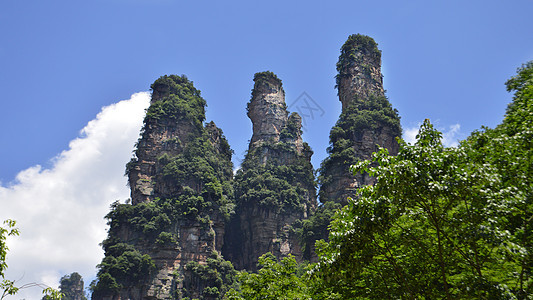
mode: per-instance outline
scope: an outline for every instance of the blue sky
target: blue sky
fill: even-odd
[[[146,94],[132,98],[133,94],[149,90],[150,84],[163,74],[185,74],[195,83],[208,103],[206,120],[213,120],[224,132],[235,152],[235,164],[243,157],[251,135],[251,124],[245,111],[255,72],[271,70],[283,80],[288,106],[304,91],[324,110],[324,115],[306,119],[304,138],[314,150],[313,163],[317,168],[326,154],[329,132],[341,111],[335,88],[335,67],[341,46],[350,34],[359,33],[374,37],[382,51],[384,82],[388,97],[401,116],[406,137],[413,135],[419,123],[428,118],[446,133],[447,143],[452,144],[483,125],[493,127],[500,122],[511,97],[505,90],[504,82],[515,73],[517,67],[533,58],[533,1],[271,1],[265,2],[245,1],[112,0],[70,1],[62,0],[40,1],[0,1],[0,89],[2,93],[0,127],[0,206],[7,207],[16,199],[23,202],[29,189],[44,199],[52,199],[49,205],[66,205],[75,199],[43,194],[34,184],[37,179],[49,184],[58,178],[62,164],[70,161],[70,155],[79,155],[76,160],[93,159],[86,166],[114,167],[106,175],[84,171],[78,182],[97,181],[103,177],[122,186],[100,193],[97,203],[84,193],[85,204],[101,207],[91,215],[99,218],[97,224],[84,220],[98,232],[88,243],[99,243],[102,236],[102,218],[110,202],[127,197],[122,166],[129,160],[146,100]],[[89,277],[101,252],[78,264],[74,262],[35,280],[54,281],[58,273],[78,271]],[[77,148],[76,140],[89,141],[124,137],[118,127],[129,133],[120,145],[109,142],[92,156]],[[0,218],[15,217],[31,223],[13,207],[0,214]],[[55,238],[70,239],[62,230]],[[80,196],[88,185],[79,184]],[[128,99],[123,105],[112,106],[117,102]],[[43,263],[42,270],[52,266]],[[128,119],[123,122],[109,120]]]
[[[224,131],[237,155],[241,157],[251,133],[250,122],[244,112],[249,96],[254,72],[272,70],[283,80],[288,104],[304,90],[323,107],[326,113],[310,125],[305,136],[315,151],[315,166],[324,158],[329,131],[341,111],[334,86],[335,65],[340,47],[350,33],[368,34],[376,39],[383,54],[384,83],[391,101],[400,112],[404,127],[413,127],[427,117],[444,127],[458,123],[465,135],[482,125],[493,126],[499,122],[510,99],[503,84],[520,64],[533,58],[533,25],[529,13],[533,7],[533,1],[432,1],[359,1],[273,1],[258,3],[254,1],[219,1],[215,2],[155,0],[97,0],[92,1],[3,1],[0,5],[0,87],[3,92],[1,103],[0,138],[7,145],[0,148],[0,181],[9,183],[19,171],[36,164],[43,164],[66,148],[82,127],[98,113],[101,107],[129,97],[132,93],[148,90],[151,83],[163,74],[186,74],[201,90],[208,103],[208,118],[214,120]]]

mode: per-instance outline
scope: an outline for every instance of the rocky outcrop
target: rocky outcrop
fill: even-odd
[[[173,75],[160,77],[151,87],[153,91],[151,105],[147,111],[141,137],[138,142],[135,156],[127,166],[127,173],[131,190],[132,204],[114,204],[107,217],[110,225],[108,238],[103,242],[105,257],[101,264],[93,299],[175,299],[184,297],[208,299],[218,299],[223,295],[226,273],[232,272],[232,267],[227,267],[210,277],[200,273],[198,265],[206,265],[210,262],[224,262],[220,254],[226,224],[234,207],[231,184],[232,176],[231,150],[221,131],[213,122],[203,125],[205,117],[205,100],[200,97],[200,93],[186,77]]]
[[[248,113],[253,125],[253,134],[246,157],[235,177],[236,213],[227,231],[226,240],[223,250],[224,257],[232,261],[237,269],[255,270],[259,256],[269,251],[279,258],[292,254],[300,261],[304,256],[293,226],[296,221],[307,217],[316,207],[316,195],[313,170],[310,160],[312,152],[307,144],[303,142],[301,135],[301,117],[295,113],[288,115],[281,81],[272,72],[263,72],[255,74],[251,100],[248,104]]]
[[[363,99],[367,99],[371,96],[384,96],[383,81],[383,76],[381,73],[381,52],[372,38],[360,35],[352,35],[342,47],[341,52],[337,66],[338,75],[336,77],[339,99],[342,104],[342,110],[345,111],[356,98]]]
[[[184,114],[180,115],[179,109],[175,107],[164,107],[169,105],[167,100],[177,97],[171,93],[176,84],[171,77],[163,77],[152,84],[152,93],[151,106],[145,119],[141,137],[138,141],[134,157],[127,166],[128,183],[131,189],[131,200],[134,205],[143,202],[152,201],[157,197],[169,197],[178,193],[177,186],[168,186],[162,178],[162,165],[158,159],[164,154],[171,156],[179,155],[183,150],[183,146],[202,132],[202,119],[195,119],[192,115],[187,118]],[[202,99],[193,107],[201,117],[205,115],[204,106],[206,102]]]
[[[84,282],[81,275],[75,272],[68,275],[66,275],[61,278],[60,283],[59,290],[63,295],[62,299],[69,300],[88,300],[85,296],[84,286]],[[43,296],[42,300],[46,300],[50,297],[46,296]]]
[[[255,73],[251,100],[247,107],[253,130],[247,154],[234,177],[231,160],[232,152],[221,130],[212,122],[205,124],[205,102],[200,93],[185,76],[163,76],[152,84],[152,97],[133,159],[127,164],[126,171],[131,192],[131,204],[114,203],[107,217],[110,226],[107,240],[102,243],[106,255],[99,266],[97,283],[94,287],[93,299],[221,299],[234,284],[235,268],[255,271],[260,255],[270,252],[279,259],[292,253],[298,261],[315,259],[314,240],[327,237],[327,227],[334,211],[347,202],[347,197],[354,197],[358,188],[374,181],[366,174],[350,175],[349,166],[359,160],[366,159],[382,145],[395,155],[399,148],[394,138],[401,135],[399,117],[384,95],[381,71],[381,54],[373,40],[366,36],[352,35],[342,47],[338,65],[337,86],[343,111],[330,136],[329,156],[321,165],[319,181],[322,206],[317,208],[316,186],[313,167],[310,162],[312,151],[302,138],[302,118],[296,113],[288,113],[281,80],[271,72]]]
[[[321,184],[320,195],[321,202],[334,201],[345,205],[348,197],[355,197],[357,189],[362,186],[373,183],[373,178],[365,174],[350,175],[349,166],[357,161],[370,159],[372,153],[378,150],[379,146],[387,149],[391,155],[396,155],[399,149],[398,144],[395,139],[401,136],[401,130],[398,113],[391,105],[385,96],[382,82],[381,65],[381,53],[373,39],[367,36],[359,35],[351,35],[342,47],[337,66],[338,73],[336,77],[339,100],[342,104],[342,113],[336,125],[331,129],[330,138],[329,157],[322,163],[319,180]]]
[[[267,73],[256,73],[254,88],[252,92],[252,99],[247,105],[248,117],[251,119],[253,127],[253,133],[249,148],[255,148],[264,143],[274,143],[279,142],[281,131],[286,125],[288,120],[288,113],[286,109],[285,98],[285,93],[283,89],[281,81],[275,75]]]

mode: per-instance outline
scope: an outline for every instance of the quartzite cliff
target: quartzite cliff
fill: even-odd
[[[206,104],[200,93],[185,76],[162,76],[152,86],[152,100],[144,121],[144,127],[135,152],[136,156],[127,166],[132,204],[114,204],[108,218],[110,226],[108,238],[103,242],[105,257],[101,264],[93,299],[179,299],[185,297],[193,298],[216,299],[224,292],[224,286],[232,284],[226,281],[226,273],[234,272],[233,267],[219,256],[223,241],[225,225],[233,210],[234,202],[231,184],[232,176],[231,150],[220,129],[212,122],[204,125],[205,114],[204,109]]]
[[[152,97],[133,159],[127,164],[126,171],[131,192],[131,204],[114,203],[106,217],[110,226],[107,239],[102,242],[106,255],[99,266],[98,279],[93,291],[92,299],[221,299],[228,290],[236,287],[236,268],[256,271],[259,256],[269,251],[279,258],[292,254],[299,260],[315,260],[314,241],[327,237],[327,226],[335,209],[347,202],[347,197],[354,197],[359,186],[372,183],[373,179],[365,174],[351,176],[349,166],[359,160],[366,159],[380,146],[387,148],[392,155],[399,151],[395,138],[402,135],[398,115],[385,97],[381,72],[381,54],[374,40],[366,36],[352,35],[342,47],[338,65],[337,86],[343,112],[330,134],[329,157],[322,163],[319,177],[321,206],[317,207],[316,184],[313,167],[310,162],[312,151],[302,139],[301,116],[288,112],[281,80],[271,72],[255,73],[251,99],[247,105],[248,115],[252,122],[253,133],[246,156],[235,175],[231,161],[232,151],[222,132],[213,122],[205,123],[205,102],[200,93],[185,76],[163,76],[152,84]]]
[[[226,258],[233,262],[236,268],[241,269],[256,270],[258,257],[267,252],[271,252],[278,258],[292,254],[300,261],[303,257],[301,246],[293,226],[296,221],[306,218],[316,208],[316,193],[313,170],[310,160],[312,152],[301,136],[301,117],[296,113],[288,114],[285,101],[285,93],[280,79],[271,72],[255,73],[251,100],[248,104],[248,115],[253,125],[253,132],[248,151],[240,169],[235,176],[236,214],[230,225],[223,253]]]
[[[366,174],[351,175],[348,167],[357,161],[370,159],[372,153],[380,147],[386,148],[391,155],[396,155],[399,148],[396,138],[401,136],[401,129],[398,113],[391,105],[385,95],[381,71],[381,53],[375,41],[369,36],[358,35],[351,35],[342,47],[337,66],[338,73],[336,79],[339,99],[342,104],[342,111],[338,121],[330,133],[330,145],[328,149],[329,157],[323,161],[320,172],[320,201],[323,203],[331,201],[346,204],[347,198],[356,196],[357,188],[372,183],[373,179]]]

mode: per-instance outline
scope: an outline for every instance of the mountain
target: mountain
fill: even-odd
[[[248,151],[235,177],[236,214],[229,227],[223,254],[239,269],[256,270],[259,256],[267,252],[273,253],[278,259],[291,254],[301,261],[304,255],[294,228],[295,222],[304,219],[313,212],[317,205],[313,168],[310,161],[313,150],[302,140],[301,117],[296,113],[288,114],[282,82],[273,72],[255,73],[251,100],[248,104],[248,115],[253,125],[253,132]]]
[[[100,300],[139,299],[221,299],[227,291],[237,286],[236,270],[257,271],[258,258],[269,251],[278,260],[292,255],[297,262],[317,260],[313,244],[318,239],[327,238],[327,228],[334,212],[347,202],[347,197],[354,197],[358,187],[373,183],[373,178],[366,175],[350,176],[349,165],[367,158],[382,145],[393,155],[399,151],[395,138],[401,135],[399,116],[385,97],[381,72],[381,54],[373,39],[360,35],[352,35],[342,47],[338,65],[337,86],[343,109],[338,122],[331,130],[329,154],[320,167],[320,200],[322,205],[318,206],[315,173],[311,163],[312,150],[302,139],[302,118],[296,113],[288,113],[282,81],[271,71],[255,73],[251,98],[247,106],[248,116],[252,122],[253,132],[247,153],[239,169],[233,174],[232,151],[221,130],[212,122],[205,123],[205,100],[187,77],[174,75],[162,76],[151,85],[152,97],[132,160],[125,166],[131,193],[131,203],[122,204],[115,202],[106,218],[110,227],[107,238],[102,243],[105,252],[91,298]]]
[[[103,243],[105,257],[99,266],[98,281],[93,294],[93,299],[172,299],[184,297],[214,299],[224,290],[224,285],[231,284],[231,276],[224,276],[235,272],[231,264],[223,260],[220,253],[223,243],[225,226],[234,210],[233,190],[231,185],[233,168],[231,161],[232,152],[220,129],[212,122],[204,124],[206,103],[199,92],[185,76],[170,75],[161,77],[152,84],[152,99],[145,118],[141,137],[138,142],[134,157],[127,166],[132,204],[114,204],[107,217],[110,227],[108,237]]]

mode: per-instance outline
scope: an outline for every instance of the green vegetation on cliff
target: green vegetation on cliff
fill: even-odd
[[[190,260],[176,276],[184,288],[176,297],[199,297],[205,299],[390,299],[531,299],[533,292],[533,126],[533,61],[518,69],[518,74],[507,82],[507,90],[514,92],[513,102],[509,106],[502,124],[493,129],[484,128],[473,133],[457,147],[447,148],[442,145],[442,136],[427,119],[421,127],[414,146],[399,140],[399,153],[393,156],[383,147],[371,155],[358,153],[353,141],[359,141],[364,133],[378,134],[386,129],[389,135],[401,136],[399,116],[384,96],[372,95],[366,100],[356,99],[346,108],[330,135],[329,158],[322,163],[319,179],[323,189],[336,183],[336,175],[351,171],[354,177],[364,173],[374,178],[373,184],[358,188],[357,195],[346,200],[347,205],[340,209],[341,201],[324,197],[324,204],[308,219],[291,224],[300,235],[308,252],[315,239],[323,239],[330,220],[328,241],[317,242],[318,264],[297,264],[293,256],[277,260],[270,253],[261,257],[258,273],[238,272],[216,252],[203,264]],[[280,141],[252,146],[232,183],[229,145],[214,142],[207,129],[203,126],[180,147],[178,154],[163,154],[158,157],[159,179],[180,189],[176,195],[134,205],[114,204],[108,216],[110,236],[103,244],[106,255],[100,266],[95,292],[115,293],[124,286],[142,282],[153,274],[154,259],[138,249],[138,243],[180,251],[179,238],[174,226],[182,222],[209,228],[215,218],[227,218],[232,212],[235,198],[238,205],[255,205],[280,212],[303,208],[314,185],[313,171],[308,160],[309,148],[305,145],[301,155],[296,151],[294,139],[300,135],[298,124],[289,122],[280,132]],[[158,89],[161,101],[175,97]],[[124,231],[129,232],[129,239],[119,238]]]
[[[188,80],[186,76],[169,75],[165,75],[156,80],[151,86],[152,91],[157,101],[153,101],[147,111],[145,123],[150,120],[157,119],[175,120],[180,119],[190,120],[200,127],[205,119],[205,110],[206,102],[201,96],[200,91],[193,86],[193,82]]]
[[[370,160],[357,162],[352,168],[353,173],[366,172],[375,177],[375,184],[359,188],[359,195],[333,216],[328,242],[317,243],[319,262],[309,266],[297,264],[289,258],[279,262],[267,254],[260,259],[261,267],[257,274],[240,273],[241,289],[227,293],[229,299],[532,299],[533,293],[533,129],[533,61],[519,69],[518,74],[507,82],[508,90],[516,92],[502,123],[494,129],[477,130],[457,147],[447,148],[442,145],[442,135],[426,120],[421,127],[414,146],[401,141],[398,155],[390,156],[387,150],[382,148]],[[305,269],[309,272],[298,272]]]
[[[293,145],[282,142],[274,144],[265,144],[248,152],[242,165],[236,174],[234,183],[236,199],[238,205],[243,205],[256,204],[262,207],[272,209],[278,211],[283,211],[289,209],[305,210],[315,186],[313,168],[307,158],[297,154]],[[283,165],[279,160],[269,161],[263,164],[261,160],[261,154],[265,152],[283,154],[293,156],[293,161]],[[309,147],[305,143],[306,151],[311,151]]]
[[[151,273],[155,271],[155,265],[151,257],[147,254],[142,254],[132,245],[115,241],[114,243],[107,239],[103,244],[105,253],[105,257],[99,265],[98,280],[97,284],[93,288],[93,297],[101,297],[102,295],[118,293],[124,287],[139,285],[144,281],[148,280]]]
[[[238,206],[257,205],[279,212],[294,209],[303,211],[308,208],[310,198],[314,199],[315,187],[314,171],[310,159],[312,151],[307,143],[301,141],[301,119],[297,113],[293,113],[286,119],[286,123],[280,129],[278,141],[263,141],[258,145],[251,146],[235,176],[234,186],[235,190],[235,198]],[[273,87],[281,87],[281,81],[273,72],[267,71],[254,74],[254,87],[252,91],[252,97],[247,106],[249,114],[252,103],[260,93],[270,93]],[[283,105],[280,114],[287,114],[284,100],[279,103]],[[297,147],[298,140],[302,143],[302,148],[299,154]]]
[[[318,208],[315,214],[308,219],[303,221],[299,231],[304,247],[309,249],[317,239],[327,239],[327,228],[335,211],[346,203],[346,193],[343,189],[347,187],[338,184],[342,177],[350,176],[349,167],[371,154],[369,153],[359,152],[363,143],[362,139],[364,134],[369,133],[374,137],[386,130],[393,137],[401,137],[401,131],[400,118],[396,109],[394,109],[386,97],[381,95],[373,95],[366,99],[354,99],[350,106],[342,112],[336,124],[330,131],[330,145],[327,149],[329,156],[324,159],[319,169],[318,181],[320,186],[319,198],[323,205]],[[369,145],[374,147],[378,145]]]
[[[206,264],[200,264],[195,261],[188,262],[185,269],[184,291],[183,292],[184,296],[192,297],[189,292],[201,291],[204,299],[222,299],[230,289],[237,288],[237,273],[231,263],[225,260],[217,253],[213,252],[211,256],[207,259]]]
[[[389,134],[395,137],[401,137],[401,131],[400,118],[396,109],[393,109],[391,104],[385,96],[374,95],[367,99],[354,99],[350,106],[342,112],[336,124],[330,131],[330,145],[327,149],[329,156],[323,161],[319,170],[320,175],[318,179],[321,186],[320,193],[320,198],[322,202],[329,201],[344,201],[340,199],[329,199],[325,192],[329,187],[330,184],[335,184],[334,180],[334,176],[338,176],[339,172],[347,174],[349,170],[349,166],[355,163],[360,159],[361,155],[367,155],[371,153],[357,153],[356,141],[362,144],[362,137],[366,130],[378,135],[385,128],[389,129]]]
[[[84,286],[84,282],[82,277],[78,272],[74,272],[69,275],[66,275],[62,277],[61,276],[59,290],[63,295],[62,300],[88,300],[85,296]],[[42,299],[48,300],[45,295]]]
[[[232,151],[221,131],[212,122],[204,126],[206,101],[201,97],[199,92],[185,76],[170,75],[161,77],[152,84],[152,104],[147,110],[142,132],[143,136],[139,141],[136,152],[138,157],[145,154],[144,143],[158,134],[165,136],[173,134],[172,138],[161,141],[155,140],[161,147],[153,164],[152,171],[144,171],[143,175],[152,178],[150,183],[154,190],[154,197],[152,201],[139,202],[133,205],[114,203],[110,212],[106,217],[110,226],[108,238],[102,243],[105,253],[105,257],[99,267],[97,284],[93,288],[97,300],[107,295],[116,295],[125,290],[149,286],[153,276],[158,271],[151,255],[161,249],[170,249],[179,252],[184,248],[180,244],[180,231],[182,226],[199,228],[200,238],[204,238],[214,245],[215,233],[212,227],[215,222],[222,223],[229,220],[234,208],[233,188],[231,184],[233,173],[233,166],[231,162]],[[128,164],[126,174],[130,174],[134,169],[143,166],[137,157]],[[216,285],[207,292],[214,294],[222,286]],[[201,276],[193,280],[210,280],[210,277]],[[220,290],[220,297],[226,291]]]
[[[254,74],[254,87],[252,90],[252,98],[254,97],[261,91],[265,88],[271,86],[280,86],[282,85],[282,81],[278,78],[276,74],[270,71],[262,71],[264,72],[259,72]],[[249,106],[249,102],[247,107],[248,108]]]

